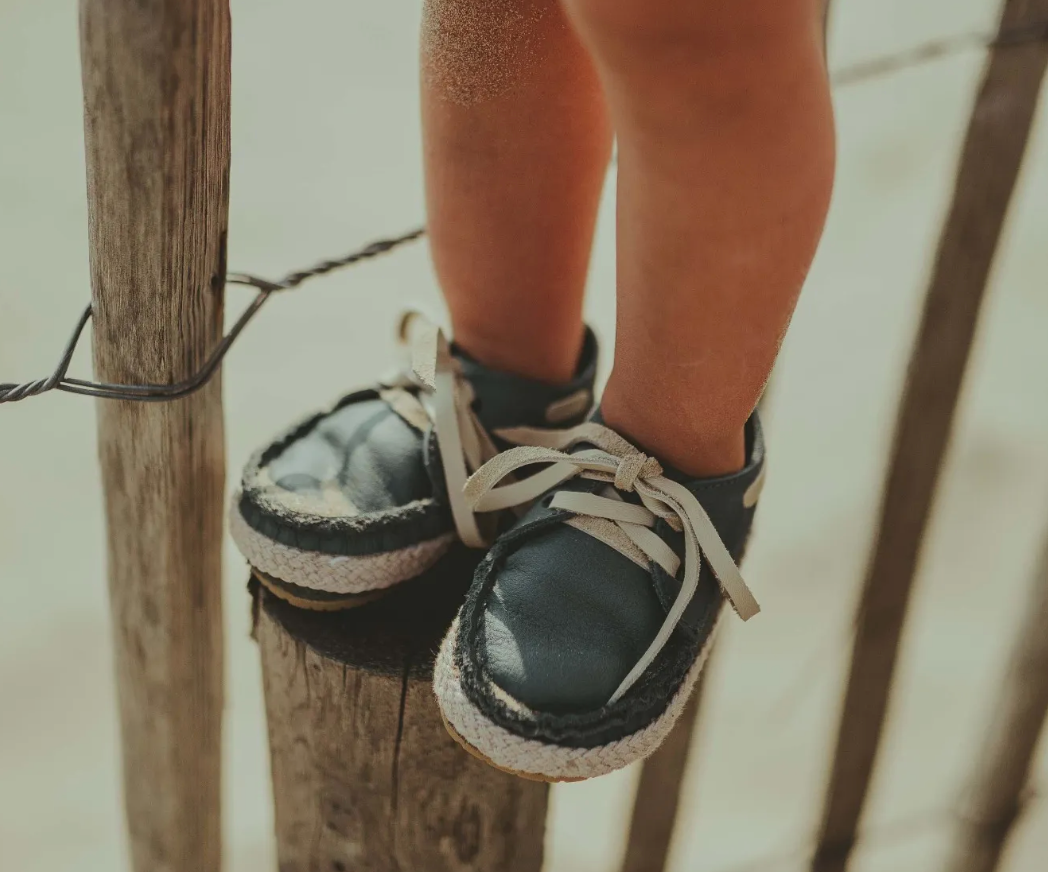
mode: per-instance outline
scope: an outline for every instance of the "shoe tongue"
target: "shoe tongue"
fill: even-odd
[[[493,369],[477,361],[457,346],[453,346],[453,353],[460,362],[463,374],[472,386],[476,396],[475,412],[487,430],[518,426],[568,426],[581,422],[591,406],[597,352],[594,334],[588,328],[576,373],[572,380],[563,384],[550,384]],[[562,415],[557,415],[558,401],[561,402]]]

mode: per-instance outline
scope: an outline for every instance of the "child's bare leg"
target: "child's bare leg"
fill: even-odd
[[[607,423],[692,475],[709,475],[738,469],[743,463],[743,427],[767,378],[820,235],[831,191],[834,157],[832,113],[822,51],[822,0],[564,0],[567,10],[597,64],[618,138],[618,300],[616,360],[602,403]]]
[[[488,366],[547,381],[567,380],[573,373],[582,340],[582,298],[596,212],[610,150],[611,134],[597,75],[557,0],[426,0],[422,44],[422,96],[428,217],[433,258],[450,312],[456,342]]]

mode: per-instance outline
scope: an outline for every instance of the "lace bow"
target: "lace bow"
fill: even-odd
[[[697,590],[702,556],[714,574],[726,598],[744,621],[757,614],[760,608],[703,507],[688,489],[664,476],[661,465],[609,429],[593,422],[558,431],[518,428],[497,431],[498,436],[518,446],[491,458],[466,481],[465,498],[475,512],[492,512],[532,502],[550,489],[577,476],[607,483],[603,494],[559,490],[554,496],[549,507],[568,511],[578,517],[598,520],[578,528],[625,553],[630,544],[676,578],[681,558],[652,529],[659,518],[685,536],[684,581],[655,639],[609,700],[613,704],[634,684],[662,651]],[[549,464],[545,469],[522,480],[499,485],[518,469],[535,464]],[[641,504],[626,503],[614,491],[637,493]],[[567,454],[581,442],[596,446]],[[614,541],[626,537],[628,544]]]

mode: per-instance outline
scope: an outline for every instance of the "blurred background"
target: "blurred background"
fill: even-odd
[[[829,225],[781,358],[768,408],[771,471],[745,573],[765,608],[758,622],[729,625],[712,672],[669,868],[677,872],[792,872],[803,868],[818,816],[848,655],[850,634],[899,393],[926,279],[984,55],[972,50],[836,91],[840,169]],[[902,663],[854,872],[915,872],[938,867],[950,834],[952,809],[974,758],[1021,611],[1048,515],[1048,115],[1043,101],[988,293],[903,646]],[[53,394],[0,410],[0,870],[114,872],[127,869],[118,774],[119,752],[103,559],[104,541],[92,402]],[[417,83],[418,3],[233,0],[233,145],[229,268],[274,276],[422,222]],[[0,380],[20,381],[48,374],[89,293],[80,75],[75,3],[0,0]],[[440,306],[424,243],[273,300],[237,345],[223,369],[230,481],[252,449],[295,417],[370,379],[394,360],[394,317],[406,303]],[[226,550],[227,688],[225,802],[228,870],[244,872],[276,868],[258,654],[250,638],[245,566],[230,542]],[[836,0],[830,37],[831,66],[836,69],[944,36],[995,28],[997,0]],[[554,789],[547,855],[549,872],[611,872],[620,862],[637,771]],[[609,185],[594,255],[588,316],[604,339],[607,362],[613,342],[613,191]],[[1048,803],[1038,794],[1012,837],[1005,872],[1045,870],[1048,859]],[[1048,793],[1048,755],[1043,753],[1033,781]],[[228,311],[234,316],[250,293],[229,288]],[[90,373],[86,342],[73,371]]]

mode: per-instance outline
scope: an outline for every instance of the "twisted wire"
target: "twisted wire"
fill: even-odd
[[[373,242],[340,258],[322,261],[308,268],[290,273],[278,282],[245,273],[231,273],[226,276],[227,283],[255,287],[259,292],[216,346],[202,367],[186,380],[173,384],[162,385],[158,384],[129,385],[90,381],[67,377],[67,372],[81,335],[93,312],[90,303],[84,310],[55,370],[49,377],[21,384],[0,383],[0,404],[18,401],[54,390],[100,398],[150,402],[169,401],[186,397],[203,387],[216,372],[225,356],[242,331],[274,293],[294,289],[308,280],[380,255],[419,238],[424,234],[424,228],[418,228],[400,236]]]

